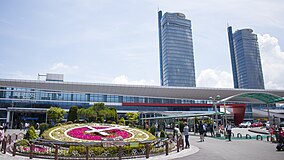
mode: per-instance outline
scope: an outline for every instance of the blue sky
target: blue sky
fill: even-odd
[[[284,89],[284,54],[283,50],[284,46],[284,2],[280,0],[260,0],[256,1],[246,0],[180,0],[176,1],[168,0],[143,0],[139,1],[129,0],[45,0],[1,0],[0,5],[0,78],[33,79],[37,79],[37,74],[54,73],[63,73],[65,81],[149,85],[159,85],[159,65],[157,13],[159,9],[165,12],[182,12],[192,21],[193,39],[197,87],[210,87],[233,88],[231,67],[226,28],[228,23],[233,26],[233,30],[248,28],[252,28],[258,36],[266,88],[271,89]]]

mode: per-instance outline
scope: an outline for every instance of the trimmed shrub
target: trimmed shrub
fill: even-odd
[[[165,138],[166,136],[165,137],[165,132],[162,130],[160,134],[160,138]]]
[[[25,146],[29,146],[29,141],[26,139],[21,139],[23,140],[18,140],[20,141],[16,142],[17,145],[27,147]]]
[[[25,136],[25,140],[26,139],[30,141],[35,139],[39,136],[36,134],[36,131],[34,127],[32,125],[27,131]]]
[[[50,128],[50,125],[47,123],[41,123],[39,126],[40,134],[38,135],[40,135],[46,130]]]
[[[156,129],[156,127],[154,125],[150,127],[149,132],[153,135],[155,135]]]
[[[125,127],[125,120],[122,116],[119,121],[119,122],[120,125],[124,125]]]
[[[77,106],[73,106],[71,107],[70,108],[68,114],[67,121],[69,121],[76,122],[74,121],[79,120],[78,113],[78,107]]]
[[[62,126],[62,124],[61,123],[57,123],[55,126],[55,127]]]
[[[70,154],[74,153],[72,152],[74,151],[78,151],[79,154],[85,154],[86,152],[86,147],[82,146],[70,146],[68,152]]]

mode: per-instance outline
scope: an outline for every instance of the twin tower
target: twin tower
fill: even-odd
[[[183,13],[165,13],[164,16],[161,10],[158,13],[159,40],[160,64],[160,77],[161,85],[164,86],[191,87],[196,87],[194,59],[192,36],[191,21],[187,19]],[[233,34],[231,25],[228,29],[228,34],[230,51],[234,84],[234,88],[257,89],[264,89],[264,83],[259,49],[257,39],[257,35],[252,33],[254,30],[248,29],[237,30]]]

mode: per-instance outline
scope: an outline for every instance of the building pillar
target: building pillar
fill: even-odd
[[[11,129],[13,128],[14,116],[15,111],[12,112],[12,117],[10,125]]]
[[[10,121],[10,112],[7,108],[7,113],[6,122],[9,123]]]

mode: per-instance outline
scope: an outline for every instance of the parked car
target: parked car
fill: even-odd
[[[251,127],[251,122],[247,121],[248,122],[243,122],[240,124],[239,125],[240,128],[246,128]]]
[[[252,124],[251,127],[262,127],[263,125],[263,123],[261,122],[256,122]]]

